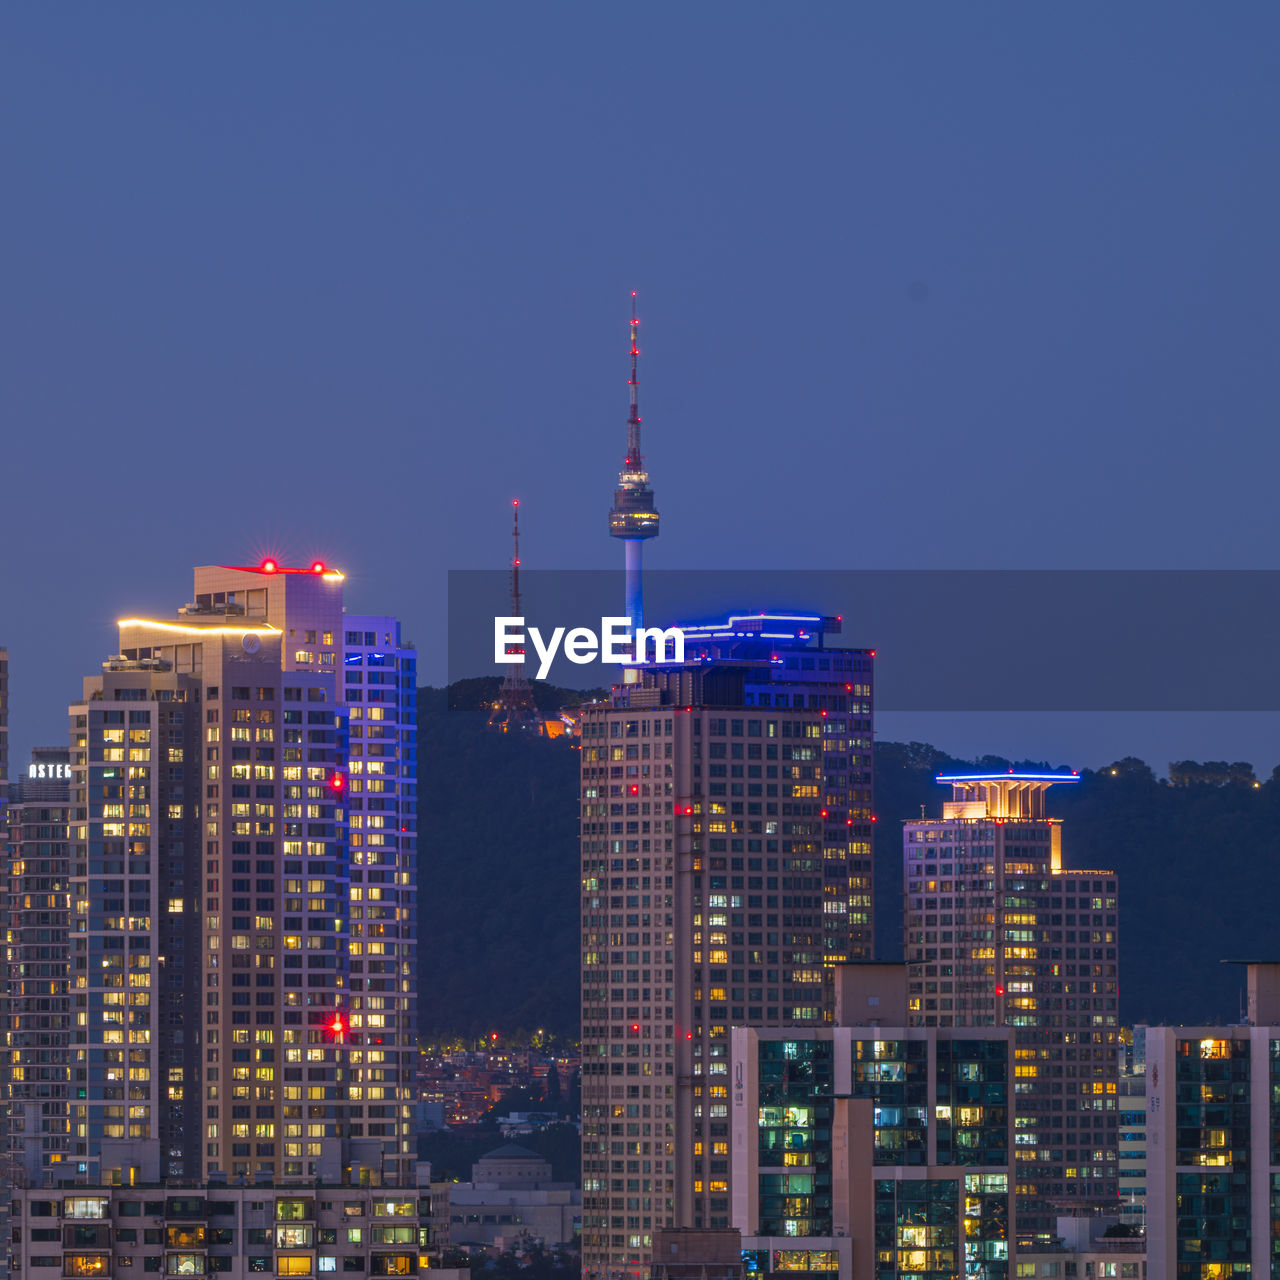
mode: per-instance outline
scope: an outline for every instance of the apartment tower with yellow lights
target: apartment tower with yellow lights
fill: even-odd
[[[411,1126],[415,819],[401,764],[414,758],[417,728],[398,672],[413,678],[413,652],[401,646],[394,620],[379,618],[373,650],[342,611],[343,575],[321,563],[293,570],[268,559],[258,566],[197,568],[192,601],[169,618],[123,618],[117,652],[86,685],[71,713],[71,1160],[77,1181],[101,1185],[173,1178],[409,1185],[414,1174]],[[347,698],[344,674],[350,653],[377,651],[392,701]],[[376,832],[367,809],[370,754],[377,762]]]
[[[1014,1039],[1015,1143],[1019,1235],[1025,1239],[1053,1231],[1056,1213],[1115,1203],[1118,1192],[1118,977],[1117,874],[1112,870],[1069,870],[1062,865],[1062,820],[1045,816],[1045,794],[1050,786],[1079,782],[1075,773],[1010,772],[940,776],[937,781],[953,788],[940,820],[914,820],[904,823],[905,952],[910,1025],[929,1027],[1011,1027]]]
[[[833,966],[872,955],[871,808],[872,652],[829,647],[841,620],[811,615],[761,613],[685,629],[685,661],[634,669],[606,700],[584,707],[581,722],[583,1276],[648,1274],[654,1233],[664,1228],[728,1228],[730,1221],[730,1027],[741,1026],[821,1027],[833,1015]]]

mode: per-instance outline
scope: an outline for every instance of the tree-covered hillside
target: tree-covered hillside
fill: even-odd
[[[420,951],[422,1034],[426,1036],[543,1030],[575,1037],[578,1025],[578,950],[577,751],[571,741],[495,732],[481,709],[496,691],[497,679],[420,691]],[[1243,974],[1221,959],[1280,956],[1280,883],[1276,831],[1280,829],[1280,780],[1256,784],[1247,766],[1183,762],[1162,782],[1141,761],[1127,760],[1082,773],[1080,784],[1049,790],[1049,812],[1065,819],[1064,854],[1068,866],[1117,869],[1121,915],[1121,1010],[1124,1021],[1233,1020],[1238,1014]],[[901,957],[901,820],[938,813],[947,792],[932,779],[947,768],[1008,768],[1001,757],[959,762],[925,744],[878,743],[875,769],[877,933],[882,958]],[[538,706],[548,714],[584,695],[537,685]]]

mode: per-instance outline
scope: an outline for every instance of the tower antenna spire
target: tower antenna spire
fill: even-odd
[[[536,706],[525,668],[525,651],[523,647],[512,645],[506,649],[506,655],[513,660],[509,662],[496,699],[492,704],[489,724],[506,732],[515,729],[536,732],[542,732],[542,723],[538,718]],[[512,499],[512,554],[510,568],[510,605],[512,617],[522,617],[522,595],[520,586],[519,499]]]
[[[630,325],[630,347],[631,369],[629,384],[629,409],[626,458],[625,465],[628,471],[639,472],[643,470],[643,462],[640,449],[640,428],[641,420],[638,410],[638,325],[636,291],[632,290],[632,315]]]
[[[636,292],[632,291],[632,313],[630,323],[630,367],[626,454],[614,494],[614,501],[609,520],[610,535],[624,541],[626,578],[626,614],[635,630],[643,624],[642,549],[644,541],[659,533],[659,517],[643,460],[641,445],[641,419],[638,408],[638,324]]]
[[[519,500],[515,498],[512,502],[513,516],[513,550],[510,574],[511,614],[514,617],[522,616],[521,607],[521,596],[519,582],[520,555],[519,550]]]

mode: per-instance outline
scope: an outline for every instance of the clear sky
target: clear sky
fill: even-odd
[[[1276,568],[1276,354],[1280,346],[1280,6],[1197,4],[434,4],[6,5],[0,17],[0,231],[0,406],[3,412],[3,642],[11,646],[14,763],[31,743],[64,738],[66,704],[114,644],[114,617],[185,602],[193,563],[324,557],[348,571],[350,608],[399,612],[422,650],[424,679],[444,678],[444,572],[504,563],[510,497],[522,497],[528,561],[549,568],[606,567],[622,559],[604,523],[624,443],[628,295],[640,291],[644,441],[664,526],[647,559],[660,568]],[[946,747],[1101,762],[1126,742],[1158,764],[1178,755],[1279,759],[1275,718],[1166,725],[1003,725],[914,719],[910,731]]]

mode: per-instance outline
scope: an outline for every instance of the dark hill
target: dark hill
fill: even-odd
[[[420,987],[423,1036],[543,1030],[573,1038],[578,1028],[577,751],[567,740],[500,734],[488,728],[483,711],[447,708],[485,706],[496,689],[496,679],[420,691]],[[1219,963],[1223,958],[1280,956],[1280,882],[1276,832],[1280,827],[1280,781],[1255,784],[1247,766],[1178,762],[1177,785],[1158,780],[1141,761],[1128,760],[1083,774],[1080,784],[1049,791],[1049,812],[1065,819],[1064,854],[1068,866],[1117,869],[1121,915],[1121,1012],[1123,1021],[1230,1021],[1238,1017],[1242,972]],[[875,754],[877,933],[883,958],[901,958],[901,819],[936,814],[947,793],[932,780],[941,769],[1046,765],[1046,761],[956,760],[925,744],[879,743]],[[546,714],[585,695],[536,685],[537,704]]]

